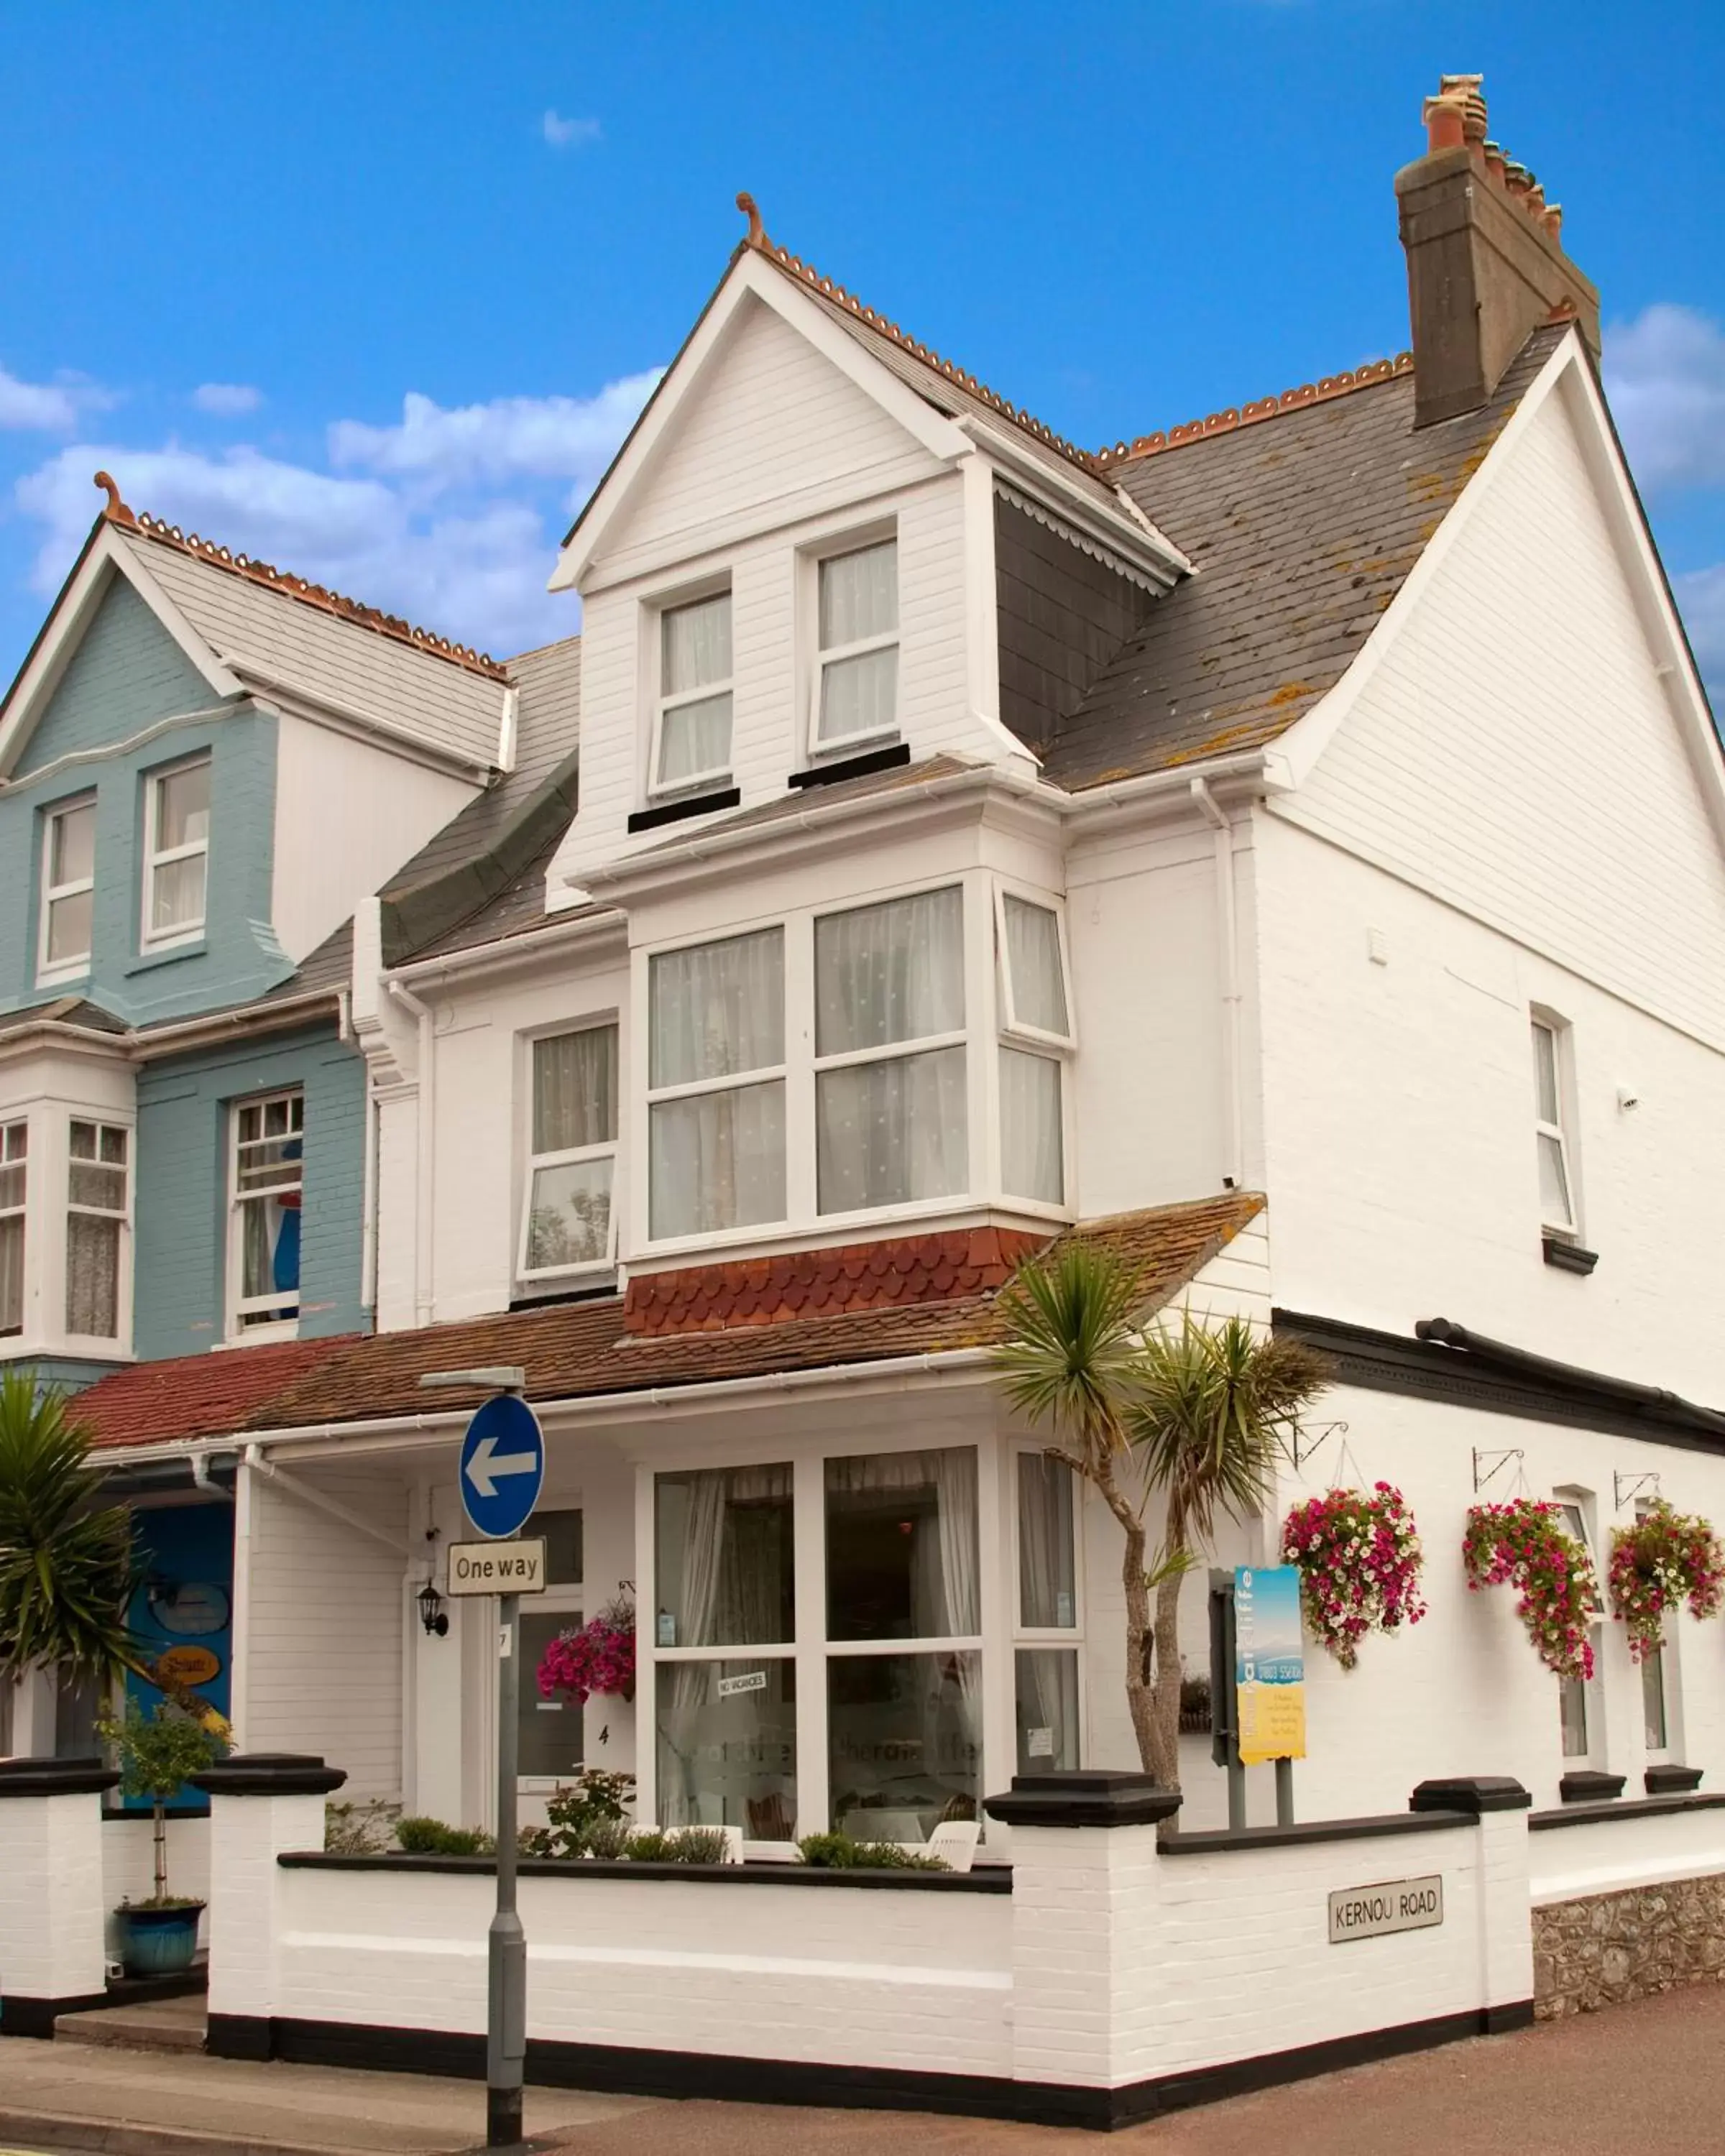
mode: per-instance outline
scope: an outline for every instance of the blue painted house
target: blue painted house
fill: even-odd
[[[109,498],[0,711],[0,1359],[75,1388],[137,1365],[228,1350],[248,1355],[350,1335],[370,1326],[372,1142],[365,1068],[348,1026],[354,910],[513,765],[516,694],[500,665],[319,588],[132,511],[105,479]],[[171,1507],[143,1513],[151,1561],[211,1570],[209,1523],[191,1532]],[[221,1580],[152,1577],[153,1613],[172,1612],[177,1589],[227,1589]],[[131,1487],[145,1495],[152,1471],[141,1457]],[[186,1489],[193,1506],[220,1501],[220,1491]]]

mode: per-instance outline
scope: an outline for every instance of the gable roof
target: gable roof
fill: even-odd
[[[1344,388],[1265,403],[1138,444],[1114,468],[1121,485],[1190,556],[1196,572],[1151,604],[1142,626],[1106,667],[1053,739],[1033,742],[1049,781],[1073,790],[1271,742],[1337,685],[1569,326],[1558,323],[1534,333],[1484,408],[1414,431],[1412,367],[1363,370]]]
[[[399,1332],[189,1357],[119,1373],[78,1396],[77,1412],[90,1419],[103,1449],[211,1435],[252,1436],[311,1424],[357,1423],[424,1412],[419,1376],[427,1371],[507,1363],[525,1368],[528,1396],[542,1403],[876,1362],[901,1356],[988,1347],[1005,1334],[993,1291],[764,1322],[747,1321],[667,1333],[625,1333],[623,1296],[552,1306]],[[1138,1268],[1146,1316],[1167,1303],[1263,1209],[1261,1195],[1233,1192],[1215,1198],[1096,1220],[1065,1231],[1048,1248],[1076,1238],[1108,1245]],[[210,1364],[254,1366],[257,1382],[210,1373]],[[298,1350],[305,1365],[261,1362]],[[449,1404],[460,1408],[469,1395],[451,1388]]]
[[[316,711],[377,732],[469,773],[499,764],[511,691],[504,667],[487,657],[320,586],[129,508],[108,475],[96,475],[109,497],[0,707],[0,753],[9,762],[53,693],[85,624],[116,572],[127,578],[209,683],[212,704],[248,690],[300,701]]]

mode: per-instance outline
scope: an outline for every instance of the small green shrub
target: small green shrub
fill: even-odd
[[[665,1857],[670,1861],[691,1865],[716,1865],[726,1861],[727,1839],[722,1828],[713,1826],[691,1826],[665,1837]]]
[[[423,1816],[410,1816],[396,1821],[396,1835],[402,1851],[413,1855],[476,1856],[495,1854],[495,1839],[482,1829],[453,1827],[434,1819]]]
[[[580,1854],[598,1861],[620,1861],[625,1857],[633,1831],[629,1821],[622,1819],[605,1819],[596,1821],[588,1830]]]
[[[573,1784],[560,1787],[547,1802],[548,1847],[544,1853],[559,1857],[577,1857],[589,1852],[594,1830],[608,1824],[624,1821],[628,1805],[633,1801],[635,1779],[630,1774],[588,1768]]]
[[[393,1807],[381,1799],[362,1804],[354,1801],[326,1804],[326,1852],[347,1856],[369,1856],[384,1853],[389,1847],[395,1824]]]
[[[908,1851],[893,1842],[860,1840],[840,1830],[803,1836],[798,1845],[802,1862],[814,1868],[904,1870],[947,1872],[952,1867],[942,1858],[921,1852]]]

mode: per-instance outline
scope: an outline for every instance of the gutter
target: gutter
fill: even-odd
[[[416,1326],[423,1327],[432,1323],[434,1307],[434,1235],[435,1068],[434,1023],[432,1011],[398,978],[391,976],[385,982],[388,993],[417,1021],[418,1038],[418,1098],[416,1104],[416,1199],[414,1294]]]
[[[515,937],[501,938],[447,955],[405,963],[388,971],[390,982],[434,983],[457,974],[506,963],[506,955],[520,946],[524,957],[615,936],[626,928],[626,916],[621,908],[608,906],[597,914],[585,914],[569,921],[551,916],[541,925]]]
[[[1608,1398],[1629,1409],[1725,1439],[1725,1414],[1686,1399],[1666,1389],[1652,1387],[1549,1358],[1475,1332],[1445,1318],[1416,1321],[1414,1331],[1420,1341],[1464,1353],[1468,1359],[1527,1379]]]

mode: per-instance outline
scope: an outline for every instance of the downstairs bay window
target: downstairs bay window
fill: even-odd
[[[65,1330],[69,1336],[111,1342],[120,1337],[124,1243],[128,1213],[128,1131],[117,1126],[74,1119],[69,1123],[65,1251]]]
[[[652,953],[645,958],[646,1206],[649,1243],[726,1235],[753,1227],[806,1229],[887,1214],[997,1202],[1056,1214],[1067,1208],[1065,1066],[1074,1048],[1064,936],[1055,905],[998,890],[990,876],[973,871],[961,880],[842,908],[805,911],[749,933]]]
[[[19,1121],[0,1126],[0,1337],[18,1335],[23,1332],[24,1312],[28,1123]]]

